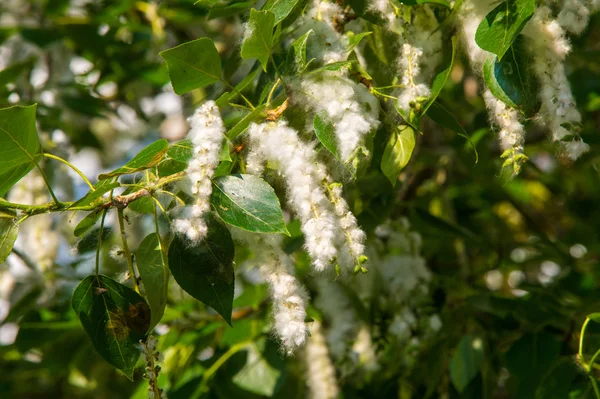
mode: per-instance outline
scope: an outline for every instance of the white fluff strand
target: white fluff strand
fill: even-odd
[[[243,241],[255,249],[255,262],[260,263],[260,271],[263,277],[268,284],[272,301],[273,313],[273,328],[286,354],[291,355],[298,349],[305,345],[308,334],[308,330],[305,321],[307,316],[306,309],[308,305],[308,295],[306,290],[297,279],[294,273],[294,266],[289,256],[282,249],[282,240],[280,235],[261,235],[249,233],[233,227],[231,230],[235,239]]]
[[[323,113],[328,120],[333,124],[342,161],[348,162],[355,153],[357,149],[364,141],[364,137],[379,125],[379,105],[377,99],[362,85],[343,77],[328,76],[323,79],[307,78],[300,82],[295,91],[294,103],[311,110],[315,113]]]
[[[210,196],[212,192],[212,186],[211,179],[219,162],[219,155],[225,130],[218,108],[213,101],[208,101],[195,111],[193,116],[188,119],[191,127],[187,137],[192,141],[194,148],[194,156],[190,161],[186,170],[188,186],[183,187],[196,198],[193,205],[184,209],[181,216],[173,222],[173,230],[184,235],[193,242],[197,242],[203,239],[207,233],[207,226],[203,216],[210,210]]]
[[[261,154],[262,159],[274,161],[278,164],[279,172],[283,177],[287,190],[288,202],[300,220],[305,238],[306,249],[311,257],[315,270],[322,272],[335,260],[338,254],[335,244],[338,233],[335,218],[328,200],[320,181],[316,177],[316,154],[312,145],[305,143],[300,140],[296,131],[288,126],[285,122],[280,121],[276,123],[252,124],[249,129],[249,137],[254,150]]]
[[[524,155],[524,148],[525,130],[521,122],[518,111],[508,106],[498,99],[486,88],[483,94],[484,99],[491,121],[499,130],[500,147],[504,150],[503,157],[507,158],[503,166],[512,166],[514,175],[519,174],[521,163],[528,158]],[[480,21],[484,18],[494,5],[491,0],[483,1],[469,1],[464,3],[459,15],[460,29],[472,69],[479,74],[489,53],[478,46],[475,40],[475,35]]]
[[[578,137],[572,140],[561,142],[563,138],[571,134],[567,127],[581,123],[581,115],[577,109],[565,71],[564,62],[566,56],[570,50],[569,44],[564,31],[558,21],[551,18],[551,10],[547,7],[538,7],[533,17],[523,30],[523,34],[527,37],[534,55],[533,69],[540,83],[541,116],[538,120],[551,131],[553,140],[560,142],[566,154],[571,160],[575,160],[583,153],[589,151],[589,146]]]
[[[327,346],[322,332],[320,322],[314,321],[311,327],[311,337],[308,341],[306,348],[305,358],[306,368],[306,379],[309,390],[308,398],[312,399],[336,399],[339,395],[339,389],[336,378],[335,369],[330,359]]]

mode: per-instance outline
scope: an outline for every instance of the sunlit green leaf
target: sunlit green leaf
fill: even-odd
[[[264,233],[277,233],[288,234],[279,201],[272,187],[262,179],[256,176],[244,174],[245,175],[233,175],[220,177],[213,180],[213,192],[211,198],[211,203],[219,216],[227,223],[251,232]]]
[[[3,217],[0,217],[0,264],[5,261],[8,256],[12,250],[14,244],[18,235],[19,226],[15,219]]]
[[[262,66],[265,72],[267,69],[267,64],[271,55],[273,43],[273,30],[275,23],[275,15],[270,11],[258,11],[251,8],[250,16],[241,49],[241,56],[245,59],[250,59],[254,58],[258,59]]]
[[[301,0],[267,0],[267,1],[260,10],[267,11],[271,11],[274,15],[275,19],[273,24],[277,25],[290,14],[294,8]]]
[[[508,50],[517,36],[522,30],[527,22],[532,17],[536,7],[535,0],[506,0],[501,3],[490,12],[480,23],[476,31],[475,40],[479,47],[495,54],[501,59]]]
[[[103,212],[96,211],[92,211],[78,223],[74,230],[74,236],[79,237],[93,227],[99,219]]]
[[[110,191],[119,186],[119,182],[106,179],[105,180],[101,180],[94,186],[94,190],[89,190],[86,195],[71,205],[70,208],[85,206],[89,205],[100,198],[105,194]]]
[[[40,158],[41,149],[37,133],[36,124],[36,104],[29,106],[16,106],[0,109],[0,168],[2,180],[0,182],[0,196],[3,196],[10,188],[33,168]]]
[[[221,79],[221,61],[217,50],[212,40],[208,38],[202,38],[185,43],[168,50],[163,51],[159,54],[166,61],[169,71],[169,75],[175,92],[180,95],[195,89],[205,87],[218,81]]]
[[[329,122],[321,115],[317,114],[314,119],[313,124],[315,134],[321,143],[336,159],[341,160],[338,148],[337,139],[335,132],[335,128],[333,124]]]
[[[409,126],[402,125],[393,130],[387,143],[386,144],[381,161],[381,170],[395,187],[399,175],[403,168],[408,164],[415,146],[414,130]]]
[[[160,139],[149,145],[143,149],[141,151],[122,167],[116,169],[111,172],[99,175],[100,180],[125,174],[129,174],[141,171],[157,165],[162,160],[164,155],[169,150],[169,145],[167,141],[163,139]]]

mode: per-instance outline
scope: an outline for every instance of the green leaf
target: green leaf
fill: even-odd
[[[272,187],[262,179],[254,175],[242,174],[223,176],[212,180],[213,192],[211,198],[211,203],[217,213],[226,223],[251,232],[262,233],[279,233],[289,235],[284,220],[279,200]]]
[[[424,4],[428,3],[442,5],[451,8],[451,7],[450,3],[446,0],[404,0],[402,3],[406,5],[417,5]]]
[[[169,274],[168,267],[162,259],[166,260],[166,248],[163,249],[159,236],[155,233],[151,233],[142,241],[136,253],[136,261],[149,306],[151,310],[151,319],[149,329],[150,330],[160,321],[164,313],[167,299]]]
[[[512,378],[511,390],[513,391],[509,397],[522,398],[534,398],[537,387],[541,381],[542,377],[546,374],[559,358],[561,349],[561,342],[552,335],[548,333],[543,332],[541,333],[530,333],[522,336],[519,340],[514,343],[505,355],[505,364]]]
[[[445,85],[450,74],[454,63],[455,54],[457,46],[457,36],[452,36],[451,41],[451,51],[447,53],[443,63],[441,69],[435,77],[432,83],[431,90],[431,94],[427,101],[423,104],[422,108],[421,115],[424,115],[437,98]]]
[[[119,182],[106,179],[107,180],[101,180],[94,186],[95,190],[89,190],[86,195],[71,205],[69,208],[71,208],[90,205],[95,201],[100,198],[106,193],[112,190],[120,185]]]
[[[28,59],[11,65],[0,71],[0,86],[3,86],[17,79],[22,73],[31,68],[32,68],[33,64],[36,59],[34,56]]]
[[[0,186],[0,196],[4,195],[12,186],[32,169],[38,161],[41,155],[41,149],[36,128],[36,104],[29,106],[16,106],[0,109],[0,168],[2,180]]]
[[[475,163],[479,162],[478,161],[478,153],[475,145],[466,131],[460,123],[454,116],[452,113],[442,106],[439,102],[435,102],[429,107],[427,112],[427,116],[440,125],[453,131],[462,137],[466,139],[473,149],[475,154]]]
[[[285,367],[281,359],[274,350],[270,351],[276,353],[268,353],[269,348],[266,339],[262,338],[246,347],[247,356],[245,365],[232,377],[232,382],[239,387],[255,394],[271,398],[276,391],[277,385],[282,374],[281,370]],[[273,367],[272,362],[274,361],[278,363],[279,368]]]
[[[314,130],[316,135],[319,140],[328,151],[333,154],[335,158],[341,161],[339,151],[337,145],[337,139],[335,133],[335,128],[333,124],[325,120],[325,118],[319,114],[316,114],[313,123]]]
[[[357,61],[354,60],[347,60],[349,61],[345,61],[333,62],[320,67],[313,70],[308,73],[310,75],[316,74],[327,71],[337,71],[341,70],[350,66]]]
[[[265,11],[271,11],[274,15],[274,25],[278,24],[285,19],[299,2],[301,0],[267,0],[267,1],[260,10]]]
[[[193,143],[188,139],[183,139],[171,145],[167,152],[167,156],[158,166],[158,175],[161,177],[168,176],[183,171],[187,168],[188,161],[193,157]]]
[[[217,50],[212,40],[208,38],[201,38],[180,45],[168,50],[163,51],[159,53],[167,64],[170,78],[175,92],[180,95],[195,89],[202,88],[221,80],[221,61]]]
[[[535,399],[558,399],[569,398],[569,394],[572,384],[580,373],[575,362],[570,357],[564,357],[553,365],[551,370],[544,377],[537,388],[535,395]]]
[[[7,171],[0,174],[0,197],[7,193],[13,185],[26,175],[35,167],[35,163],[31,162],[32,163],[27,163],[11,168]],[[36,156],[35,161],[36,162],[39,161],[40,156]]]
[[[222,5],[218,5],[211,8],[208,15],[208,19],[224,18],[243,13],[245,13],[247,8],[249,8],[255,4],[255,0],[243,1],[234,0],[228,4]]]
[[[124,372],[129,379],[133,381],[133,371],[140,355],[139,341],[143,339],[146,335],[150,321],[150,310],[147,304],[141,296],[131,289],[103,275],[92,275],[85,278],[74,291],[72,299],[72,307],[79,318],[95,349],[106,361],[118,369]]]
[[[175,237],[171,243],[168,254],[169,267],[173,276],[182,289],[195,298],[216,310],[224,318],[227,323],[231,325],[231,318],[234,287],[234,273],[233,268],[234,246],[231,236],[226,227],[213,218],[209,220],[207,237],[200,244],[187,242],[179,236]]]
[[[450,361],[450,378],[454,386],[459,392],[463,392],[468,385],[477,375],[480,371],[484,358],[482,338],[465,335],[462,338]]]
[[[600,312],[597,312],[590,314],[586,317],[593,321],[597,323],[600,323]]]
[[[311,29],[303,35],[294,41],[292,45],[294,58],[294,62],[296,66],[296,70],[301,73],[305,70],[308,65],[306,58],[306,52],[309,36],[315,32]]]
[[[0,217],[0,264],[3,263],[11,252],[18,235],[19,225],[15,219],[4,217]]]
[[[78,223],[74,230],[74,236],[79,237],[93,227],[99,219],[102,214],[100,210],[91,212]]]
[[[374,32],[361,32],[363,33],[348,35],[348,47],[346,48],[346,52],[350,52],[354,50],[354,49],[360,42],[363,38],[367,36],[372,34]]]
[[[131,174],[137,172],[156,166],[167,152],[169,148],[168,142],[164,139],[160,139],[144,148],[123,166],[108,173],[99,175],[99,179],[101,180],[125,174]]]
[[[484,79],[492,94],[506,104],[523,112],[527,115],[532,115],[538,110],[538,101],[537,94],[539,91],[537,85],[537,81],[527,66],[532,61],[525,49],[524,40],[518,39],[510,49],[504,58],[500,61],[495,55],[491,55],[487,58],[483,68]]]
[[[385,147],[380,166],[382,171],[392,184],[394,187],[402,169],[408,164],[415,146],[415,139],[413,130],[410,126],[402,125],[392,131],[392,133]]]
[[[245,131],[252,122],[256,122],[262,120],[266,117],[265,108],[266,110],[266,103],[257,107],[252,111],[245,116],[233,127],[227,132],[227,139],[233,140]]]
[[[227,105],[239,96],[239,94],[245,89],[256,79],[257,75],[261,72],[261,68],[255,68],[252,72],[245,77],[235,86],[235,90],[228,92],[223,93],[216,101],[216,104],[219,108]]]
[[[81,240],[77,242],[76,247],[79,254],[95,251],[98,245],[100,228],[95,228],[84,236]],[[102,242],[105,242],[112,232],[112,228],[104,226],[102,234]]]
[[[508,50],[517,36],[522,30],[527,22],[532,17],[536,7],[535,0],[506,0],[493,9],[480,23],[475,34],[475,41],[481,48],[495,54],[501,59]]]
[[[273,44],[273,29],[275,25],[275,15],[270,11],[258,11],[251,8],[250,16],[241,49],[241,57],[244,59],[250,59],[254,58],[258,59],[262,66],[265,73],[267,69],[267,64],[270,57]]]

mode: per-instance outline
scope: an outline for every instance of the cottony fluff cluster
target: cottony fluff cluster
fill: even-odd
[[[315,300],[315,304],[329,322],[329,326],[326,333],[327,342],[329,346],[332,357],[339,361],[345,357],[358,331],[359,325],[355,311],[349,298],[344,292],[340,283],[327,281],[322,278],[315,283],[319,294]]]
[[[518,111],[508,106],[498,99],[486,88],[484,92],[484,99],[491,121],[499,130],[500,145],[508,158],[507,162],[512,162],[515,174],[519,172],[520,164],[526,158],[523,154],[525,130],[521,122]],[[459,16],[460,27],[463,39],[472,69],[480,74],[484,63],[489,53],[478,46],[475,40],[475,34],[479,24],[493,7],[495,3],[489,0],[481,0],[479,1],[467,1],[463,4]]]
[[[173,227],[176,232],[186,235],[188,239],[195,242],[203,239],[207,233],[207,226],[203,217],[210,209],[209,199],[212,192],[212,185],[211,180],[219,161],[219,154],[223,140],[224,127],[217,105],[212,101],[208,101],[198,109],[189,120],[191,127],[187,137],[191,140],[194,147],[194,156],[189,162],[186,172],[189,186],[183,187],[196,198],[194,205],[184,208],[182,217],[173,221]]]
[[[290,258],[282,249],[282,241],[280,236],[252,234],[233,227],[231,230],[235,238],[245,242],[254,248],[261,248],[255,252],[255,262],[260,263],[260,272],[269,285],[273,308],[274,330],[281,343],[283,350],[290,355],[297,349],[304,346],[308,334],[308,330],[305,321],[307,315],[306,310],[308,303],[308,295],[305,289],[294,275],[294,266]]]
[[[300,82],[294,94],[294,103],[310,109],[315,113],[322,113],[334,126],[339,150],[342,161],[348,162],[368,133],[378,126],[379,107],[377,99],[371,94],[365,86],[356,83],[344,77],[329,76],[319,80],[312,78],[308,78]]]
[[[316,271],[322,272],[336,260],[343,270],[349,270],[358,265],[350,260],[360,260],[364,235],[358,227],[345,202],[339,195],[339,190],[334,190],[329,197],[326,190],[331,189],[325,167],[316,160],[316,153],[313,145],[300,140],[296,131],[288,126],[284,121],[274,123],[252,124],[249,129],[250,142],[253,147],[253,165],[270,161],[275,162],[287,188],[287,201],[300,220],[305,238],[305,245]],[[345,256],[346,251],[353,255]],[[354,240],[358,245],[351,245]]]
[[[428,82],[432,79],[435,69],[440,63],[442,56],[442,42],[441,31],[436,31],[438,24],[434,14],[428,6],[424,6],[415,9],[415,14],[412,22],[404,34],[405,41],[402,45],[399,57],[397,62],[401,78],[401,84],[404,86],[398,98],[398,106],[404,110],[409,110],[412,105],[430,96],[431,92]]]
[[[403,18],[401,10],[393,6],[390,0],[371,0],[369,8],[387,20],[387,29],[398,34],[400,48],[397,63],[401,83],[403,87],[398,96],[398,107],[403,110],[409,111],[411,107],[427,98],[431,93],[429,85],[434,73],[442,58],[442,37],[441,32],[438,28],[438,22],[431,8],[427,6],[411,6],[412,21],[408,21]]]
[[[539,96],[541,101],[541,108],[539,121],[551,131],[553,140],[558,141],[571,134],[566,127],[574,127],[581,122],[581,115],[577,109],[571,91],[570,85],[565,73],[564,60],[571,48],[561,27],[560,16],[558,20],[552,20],[551,11],[548,7],[543,6],[537,8],[532,20],[528,23],[523,32],[535,53],[533,67],[541,87]],[[589,150],[589,146],[578,138],[567,141],[561,142],[569,159],[575,160],[583,153]]]
[[[557,22],[566,30],[575,34],[580,34],[587,27],[591,11],[592,1],[586,0],[564,0],[557,17]]]
[[[314,59],[325,64],[342,61],[346,60],[349,54],[347,50],[348,44],[348,40],[346,36],[340,34],[336,29],[337,23],[341,21],[343,17],[342,9],[337,4],[319,0],[313,0],[312,4],[305,15],[300,18],[293,36],[300,37],[311,29],[313,32],[309,38],[307,46],[307,55],[308,59]]]
[[[306,370],[306,379],[309,390],[309,399],[334,399],[338,398],[339,390],[336,378],[335,369],[329,357],[328,349],[323,336],[320,323],[315,321],[311,327],[311,337],[307,344],[305,356]]]

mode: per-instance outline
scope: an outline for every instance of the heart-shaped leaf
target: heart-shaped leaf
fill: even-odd
[[[262,66],[265,73],[267,69],[267,64],[270,57],[273,44],[273,29],[275,25],[275,16],[273,12],[269,11],[258,11],[251,8],[250,16],[241,49],[241,56],[245,59],[250,59],[254,58],[258,59]]]
[[[145,338],[151,319],[150,309],[142,297],[131,289],[103,275],[92,275],[85,278],[74,291],[72,299],[72,307],[79,318],[95,349],[105,360],[118,369],[124,372],[127,377],[132,380],[134,367],[141,353],[139,341]]]
[[[201,38],[180,45],[165,51],[160,52],[160,56],[164,59],[167,64],[170,78],[175,92],[180,95],[199,88],[205,87],[211,84],[215,83],[221,79],[221,61],[217,50],[212,40],[208,38]]]
[[[16,106],[0,109],[0,196],[3,196],[11,187],[31,170],[39,160],[41,156],[41,149],[36,128],[36,104],[29,106]]]
[[[230,325],[234,290],[234,273],[233,269],[234,247],[233,241],[227,228],[214,219],[210,219],[207,237],[200,243],[191,243],[178,236],[174,238],[169,247],[168,258],[169,267],[173,276],[182,289],[195,298],[216,310]]]
[[[211,198],[211,202],[218,215],[227,223],[248,231],[260,233],[277,233],[288,234],[282,212],[279,200],[272,187],[262,179],[253,175],[240,174],[219,177],[213,180],[213,192]]]

